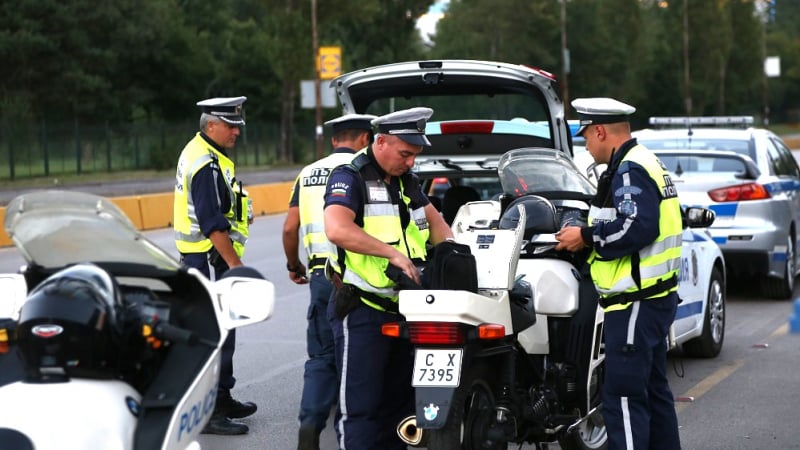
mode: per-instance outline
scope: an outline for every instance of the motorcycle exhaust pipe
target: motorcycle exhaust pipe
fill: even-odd
[[[422,429],[417,427],[416,417],[412,415],[407,417],[400,421],[397,427],[397,433],[400,439],[405,443],[413,447],[427,447],[427,436]]]

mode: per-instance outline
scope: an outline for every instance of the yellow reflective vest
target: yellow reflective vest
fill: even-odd
[[[350,163],[356,154],[349,152],[335,152],[303,168],[296,179],[290,198],[295,196],[294,190],[297,189],[300,225],[299,229],[304,249],[308,257],[308,270],[323,269],[328,258],[337,258],[336,246],[326,238],[324,226],[324,196],[329,175],[336,166]]]
[[[429,227],[423,205],[408,195],[409,191],[420,190],[418,179],[410,173],[399,178],[402,207],[408,210],[410,218],[405,226],[401,223],[400,210],[401,205],[393,204],[389,189],[380,173],[376,169],[365,152],[355,158],[351,165],[357,171],[364,183],[364,191],[363,228],[366,233],[385,243],[390,245],[413,260],[423,261],[427,258],[426,243],[429,237]],[[351,284],[365,292],[377,295],[396,304],[398,300],[398,293],[394,289],[395,283],[385,275],[385,271],[389,264],[389,259],[340,250],[338,267],[342,267],[342,253],[344,270],[342,281],[347,284]],[[362,302],[378,310],[386,310],[381,305],[362,297]]]
[[[589,258],[592,279],[598,292],[602,298],[607,299],[624,294],[639,300],[660,297],[677,290],[677,276],[680,266],[682,223],[680,205],[675,188],[667,172],[654,154],[640,145],[636,145],[628,151],[622,160],[636,163],[643,167],[658,186],[661,197],[659,208],[659,235],[654,242],[643,248],[635,255],[627,255],[620,258],[604,259],[593,249]],[[600,219],[612,220],[616,217],[617,211],[610,196],[602,208],[591,207],[589,218],[589,225]],[[621,310],[627,308],[631,302],[608,305],[604,311]],[[633,273],[638,270],[638,277]]]
[[[230,210],[222,212],[231,225],[229,233],[234,249],[240,258],[243,254],[246,241],[249,233],[247,212],[248,208],[247,194],[242,185],[235,177],[235,170],[233,161],[206,141],[199,132],[187,143],[180,156],[177,168],[174,195],[173,227],[176,246],[180,253],[206,253],[213,247],[211,240],[202,233],[196,215],[191,190],[192,179],[197,172],[210,163],[225,179],[231,206]]]

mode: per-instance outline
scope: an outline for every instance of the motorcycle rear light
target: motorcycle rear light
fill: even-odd
[[[764,186],[756,183],[749,183],[745,184],[732,186],[712,190],[708,192],[709,197],[714,201],[719,202],[725,202],[770,199],[771,196]]]
[[[494,122],[490,121],[459,121],[457,122],[448,122],[440,124],[441,134],[467,134],[471,133],[478,134],[489,134],[493,132]]]
[[[459,345],[465,342],[465,333],[460,324],[452,322],[408,322],[407,324],[410,341],[415,344]]]
[[[398,323],[395,322],[391,323],[387,323],[382,325],[381,331],[382,335],[393,337],[401,337],[402,331],[402,326]]]
[[[478,335],[479,339],[484,340],[489,340],[500,339],[505,337],[505,328],[503,325],[495,324],[483,324],[478,327]]]

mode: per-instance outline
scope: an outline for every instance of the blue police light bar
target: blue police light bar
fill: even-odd
[[[741,126],[754,124],[754,120],[753,116],[710,116],[706,117],[650,117],[649,120],[650,125],[682,125],[686,126],[699,125],[720,126],[721,125],[737,125]]]

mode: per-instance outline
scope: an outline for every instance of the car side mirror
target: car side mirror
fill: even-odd
[[[686,224],[689,228],[704,228],[712,225],[716,217],[715,212],[709,209],[700,207],[687,207],[684,211],[684,217]]]

